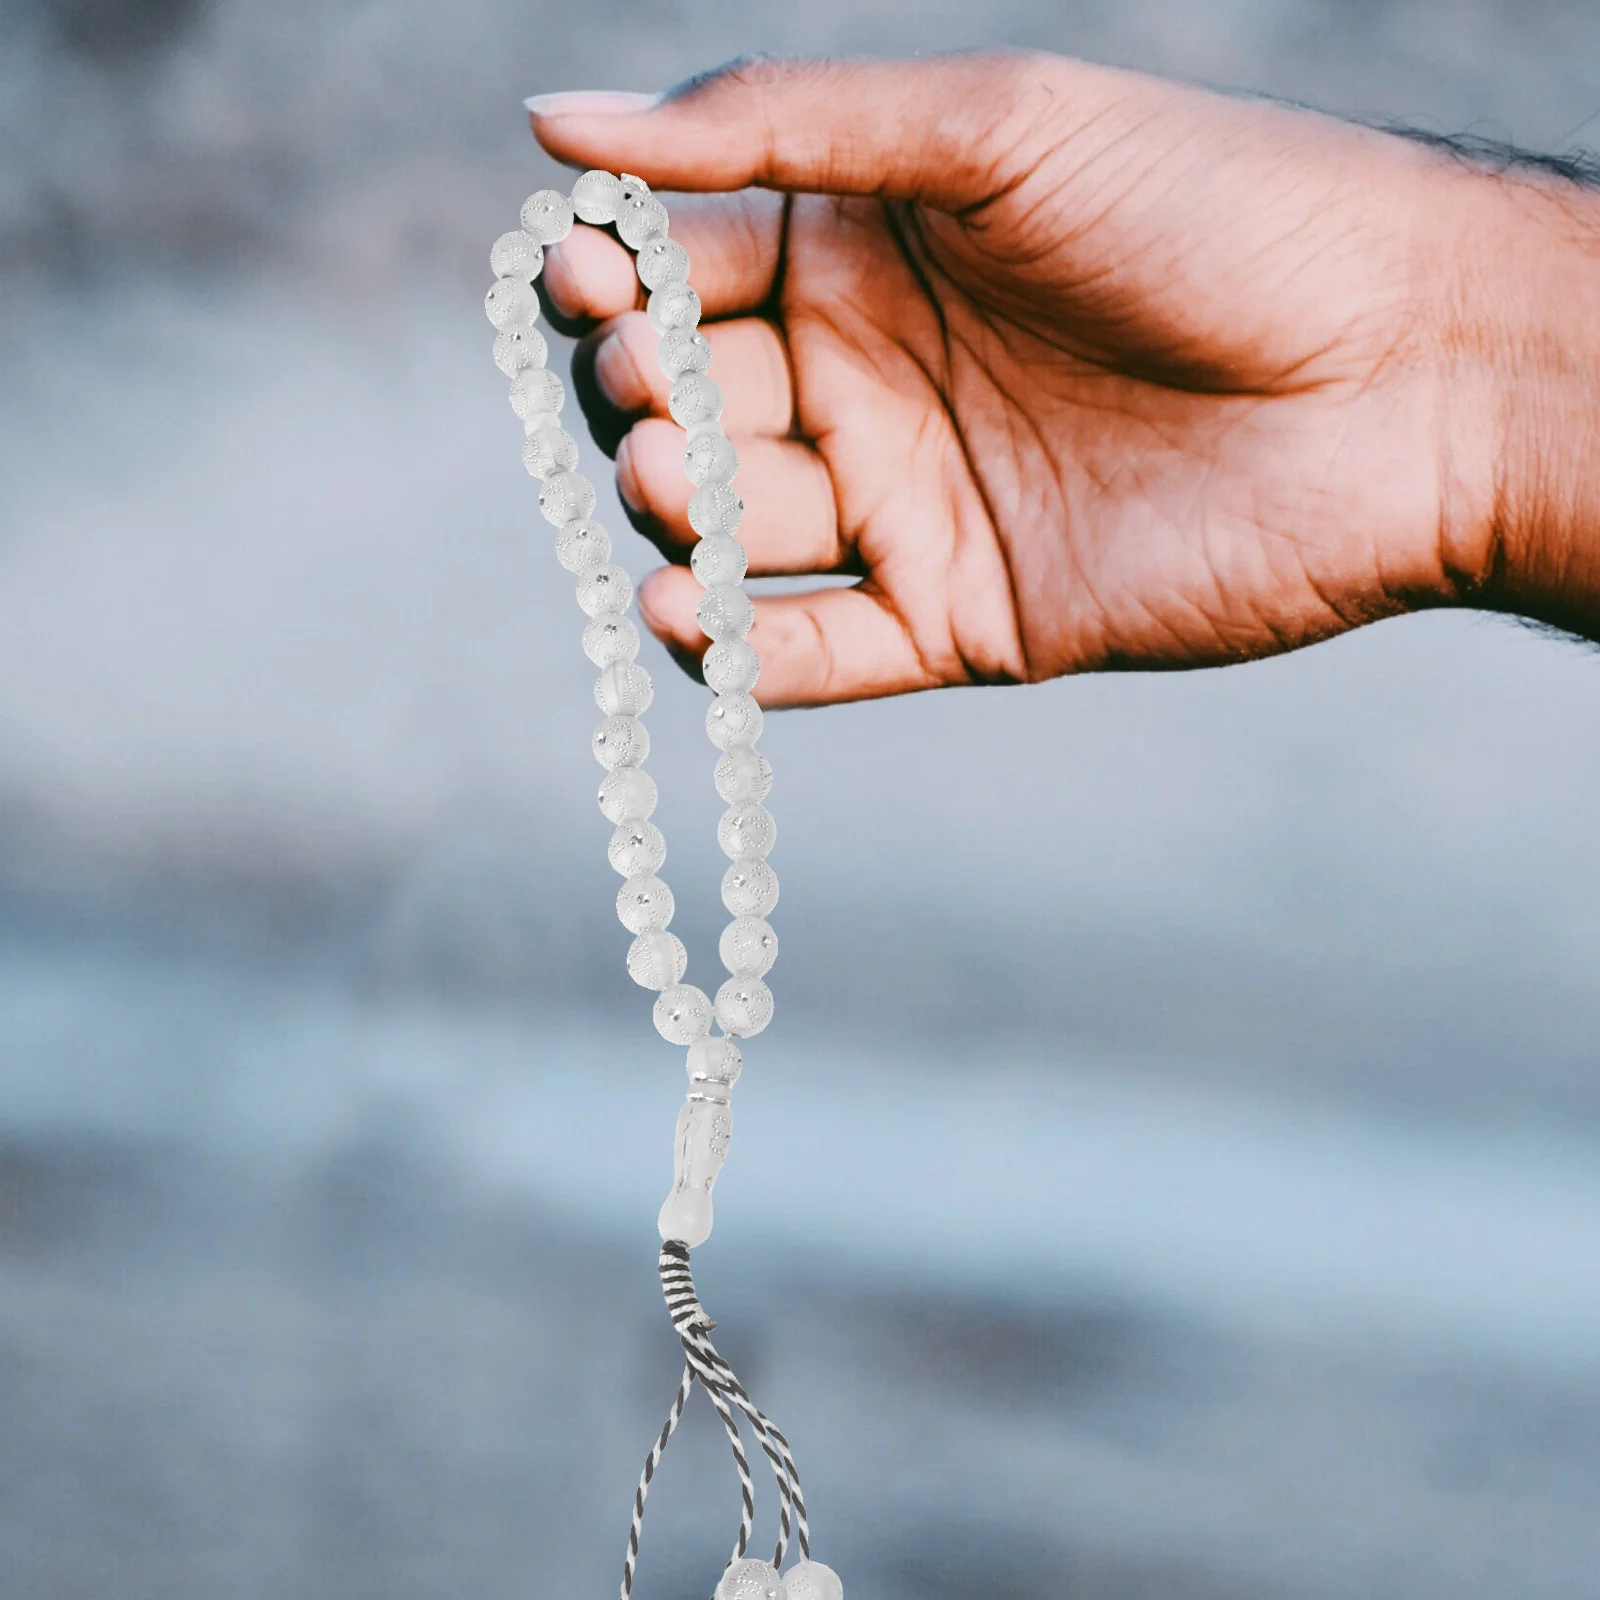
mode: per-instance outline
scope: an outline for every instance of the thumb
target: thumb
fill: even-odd
[[[534,133],[546,150],[567,164],[636,173],[651,184],[679,190],[726,191],[748,186],[913,200],[948,211],[978,205],[1015,181],[1005,153],[1030,145],[1017,131],[1057,105],[1076,76],[1097,70],[1037,51],[974,51],[897,61],[744,57],[696,76],[655,98],[583,93],[543,95],[527,102]]]

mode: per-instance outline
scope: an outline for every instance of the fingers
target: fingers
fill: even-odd
[[[671,199],[670,234],[689,251],[692,281],[707,319],[747,313],[764,304],[773,293],[781,260],[784,198],[766,191],[752,190],[729,196],[684,196]],[[549,247],[539,283],[549,321],[563,334],[578,334],[597,323],[645,306],[647,296],[637,277],[631,252],[606,230],[579,224],[560,244]]]
[[[596,440],[613,448],[632,421],[647,414],[666,418],[671,384],[656,360],[659,339],[643,313],[634,310],[600,327],[585,338],[573,360],[574,388]],[[789,432],[794,416],[794,390],[786,348],[776,328],[764,319],[749,317],[703,327],[712,352],[710,374],[723,394],[727,416],[739,418],[740,427],[753,433],[779,435]]]
[[[740,436],[736,441],[740,459],[736,484],[746,509],[736,535],[747,550],[751,575],[765,576],[857,570],[854,550],[841,540],[832,480],[826,464],[811,446],[795,440]],[[670,559],[686,561],[697,538],[688,521],[687,506],[691,488],[683,472],[684,434],[673,423],[645,418],[628,433],[617,454],[617,486],[634,526],[653,540]]]
[[[937,686],[941,680],[925,665],[905,624],[869,583],[797,594],[753,597],[756,619],[749,638],[762,663],[754,695],[764,708],[825,704],[900,693]],[[705,591],[687,569],[668,566],[650,574],[639,588],[638,607],[647,624],[678,660],[688,666],[702,658],[709,644],[696,621],[696,608]]]
[[[726,191],[757,185],[772,189],[905,198],[952,210],[979,204],[1004,188],[1013,175],[1007,166],[1005,129],[1021,107],[1025,116],[1070,92],[1075,75],[1090,76],[1095,70],[1058,57],[1020,52],[977,51],[900,61],[744,58],[687,81],[653,102],[619,104],[589,95],[547,95],[528,102],[534,134],[549,152],[569,164],[637,173],[652,184],[687,190]]]

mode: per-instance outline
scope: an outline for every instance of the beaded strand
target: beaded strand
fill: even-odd
[[[548,188],[526,199],[518,228],[495,241],[485,310],[496,331],[494,361],[510,380],[510,405],[524,426],[524,466],[540,483],[539,510],[554,527],[557,559],[576,579],[585,654],[599,671],[594,693],[602,718],[592,737],[592,752],[606,773],[597,793],[601,812],[613,826],[607,857],[624,880],[617,897],[617,916],[632,936],[626,967],[636,983],[654,992],[653,1024],[668,1042],[688,1047],[689,1087],[674,1139],[674,1182],[658,1218],[663,1292],[685,1356],[684,1377],[637,1486],[621,1595],[628,1600],[634,1577],[646,1492],[695,1383],[704,1387],[730,1438],[741,1485],[742,1517],[732,1560],[717,1585],[716,1600],[842,1600],[842,1584],[830,1568],[811,1560],[805,1503],[789,1442],[761,1411],[707,1336],[713,1324],[695,1297],[688,1254],[712,1232],[712,1191],[731,1139],[730,1093],[743,1068],[738,1041],[766,1028],[775,1006],[766,978],[777,956],[777,938],[766,919],[778,901],[778,880],[768,860],[777,827],[765,805],[773,770],[758,746],[765,719],[752,694],[761,664],[747,638],[755,611],[743,587],[749,561],[737,534],[745,506],[732,484],[739,458],[722,425],[723,396],[707,372],[711,357],[684,245],[668,236],[667,209],[640,178],[593,170],[576,179],[570,198]],[[547,366],[548,344],[536,324],[545,248],[565,238],[578,221],[610,227],[634,253],[662,372],[672,381],[667,410],[686,435],[683,468],[692,488],[687,515],[697,537],[690,566],[705,590],[696,617],[710,643],[701,671],[714,696],[704,722],[715,749],[714,785],[726,805],[716,836],[730,863],[722,881],[722,900],[732,919],[718,942],[729,975],[712,999],[685,978],[688,952],[670,928],[675,899],[662,877],[666,840],[652,820],[658,788],[643,767],[651,746],[642,718],[654,698],[651,677],[637,661],[641,635],[627,613],[634,587],[595,517],[596,488],[578,469],[578,443],[560,424],[566,386]],[[780,1531],[772,1564],[745,1558],[754,1512],[749,1465],[740,1440],[738,1418],[746,1420],[772,1467],[779,1496]],[[803,1560],[778,1576],[793,1528]]]

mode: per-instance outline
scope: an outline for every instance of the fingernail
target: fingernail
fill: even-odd
[[[615,479],[619,496],[629,509],[635,511],[642,509],[642,501],[631,458],[631,433],[623,437],[615,457]]]
[[[648,393],[641,394],[638,371],[632,358],[617,335],[611,334],[604,339],[595,353],[594,374],[597,383],[606,398],[620,410],[631,411],[648,402]]]
[[[598,90],[555,92],[532,96],[524,101],[525,107],[532,115],[544,117],[563,115],[622,115],[645,110],[657,103],[661,97],[659,93]]]
[[[581,294],[575,276],[568,268],[559,244],[546,247],[542,276],[542,287],[555,310],[563,316],[576,317],[582,310]]]

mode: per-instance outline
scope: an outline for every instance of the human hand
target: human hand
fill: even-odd
[[[1467,602],[1539,611],[1538,586],[1576,522],[1540,439],[1578,381],[1539,382],[1516,366],[1526,330],[1518,316],[1566,271],[1529,243],[1536,226],[1571,239],[1566,197],[1469,169],[1402,139],[1295,109],[1230,98],[1038,53],[976,53],[903,62],[735,62],[640,110],[556,95],[534,105],[533,128],[546,149],[571,164],[636,172],[657,188],[717,192],[673,205],[672,234],[687,246],[740,467],[751,575],[853,573],[855,585],[755,598],[762,704],[822,703],[967,682],[1028,681],[1092,669],[1196,667],[1257,658],[1415,607]],[[586,335],[573,366],[590,427],[616,452],[619,490],[635,521],[674,562],[640,587],[648,625],[688,664],[701,656],[681,450],[629,256],[608,234],[580,227],[549,255],[543,285],[554,322]],[[1543,611],[1572,626],[1569,583]],[[1522,288],[1508,294],[1495,263],[1517,264]]]

